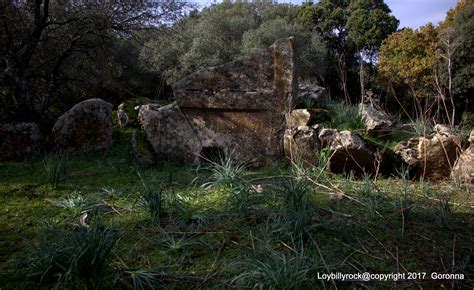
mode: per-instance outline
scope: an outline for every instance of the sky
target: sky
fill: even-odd
[[[415,29],[430,22],[436,25],[440,21],[444,19],[447,11],[456,5],[457,0],[385,0],[385,1],[392,11],[392,13],[396,18],[400,20],[399,28],[410,27]],[[208,5],[221,1],[215,0],[193,0],[200,5]],[[286,3],[301,4],[305,0],[278,0],[279,3]]]

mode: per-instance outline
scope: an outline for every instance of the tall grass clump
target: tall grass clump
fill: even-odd
[[[433,202],[435,219],[438,224],[439,225],[443,227],[447,227],[449,223],[449,220],[452,214],[453,210],[451,203],[451,194],[447,192],[441,191],[435,191],[433,195],[434,197]]]
[[[312,289],[316,287],[316,272],[318,269],[318,262],[310,256],[302,247],[291,252],[285,251],[280,251],[269,248],[260,249],[252,256],[236,264],[241,267],[242,270],[240,274],[236,276],[231,280],[231,284],[235,285],[239,289]]]
[[[364,122],[363,117],[357,105],[351,105],[339,103],[333,103],[329,105],[329,109],[331,113],[331,119],[330,123],[331,127],[340,130],[360,130],[364,129]]]
[[[218,162],[212,162],[210,170],[210,181],[203,184],[204,188],[208,189],[212,187],[224,186],[232,189],[234,188],[238,189],[246,186],[247,184],[244,176],[246,167],[244,164],[240,164],[236,163],[232,160],[231,153],[227,156],[220,156]]]
[[[370,219],[375,219],[377,215],[379,215],[378,209],[380,205],[381,201],[380,195],[373,185],[369,175],[368,174],[364,174],[361,186],[356,191],[363,197],[367,212],[368,212]]]
[[[426,136],[427,135],[431,133],[433,129],[433,127],[429,122],[422,120],[417,119],[411,124],[416,137]]]
[[[59,184],[62,180],[66,178],[67,174],[68,166],[68,160],[66,156],[60,153],[53,154],[48,154],[43,160],[43,166],[47,181],[51,185],[53,189],[56,189]]]
[[[284,179],[282,182],[279,195],[281,202],[281,207],[275,224],[275,232],[288,236],[289,235],[299,237],[305,236],[315,225],[313,223],[313,217],[316,213],[310,205],[308,201],[308,197],[311,192],[311,183],[305,178],[294,178],[290,177]]]
[[[94,222],[90,228],[81,228],[75,231],[68,231],[59,229],[51,228],[44,232],[41,236],[40,243],[31,248],[30,271],[30,276],[37,279],[40,284],[50,284],[54,283],[59,288],[64,288],[73,287],[88,289],[95,289],[103,287],[106,283],[105,276],[107,270],[112,260],[112,251],[120,237],[118,230],[111,226],[107,226],[100,222]]]
[[[53,200],[50,200],[51,203],[56,206],[62,208],[72,211],[75,216],[85,211],[97,211],[105,208],[105,205],[101,202],[95,199],[85,197],[77,193],[72,193],[70,195]]]
[[[245,175],[246,166],[243,164],[235,163],[232,159],[231,153],[227,156],[221,156],[219,161],[211,163],[209,181],[202,185],[205,189],[216,188],[224,189],[228,196],[229,205],[232,209],[237,211],[241,215],[246,215],[254,203],[255,205],[256,199],[255,192]]]
[[[158,289],[158,286],[160,281],[157,272],[151,269],[137,269],[139,270],[129,271],[124,272],[129,275],[132,283],[133,289],[139,290],[152,289]]]
[[[140,205],[148,210],[150,214],[151,218],[152,225],[156,226],[160,226],[160,218],[162,214],[162,210],[164,198],[164,188],[162,184],[156,185],[157,184],[148,183],[144,180],[139,172],[137,173],[142,183],[143,189],[145,189],[141,193],[139,197],[139,201]]]

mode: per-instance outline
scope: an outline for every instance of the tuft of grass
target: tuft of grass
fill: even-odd
[[[75,286],[80,288],[95,289],[102,287],[106,282],[104,278],[104,274],[112,261],[111,253],[120,236],[119,232],[114,227],[106,226],[100,222],[96,222],[89,228],[82,228],[76,231],[67,231],[55,228],[51,228],[44,232],[38,245],[32,247],[31,251],[30,268],[30,276],[37,279],[40,284],[56,284],[59,288],[71,286]]]
[[[99,209],[105,206],[103,203],[97,200],[85,197],[77,193],[73,193],[67,196],[59,198],[55,200],[49,200],[53,205],[73,211],[76,215],[82,212],[87,211],[91,211]]]
[[[129,271],[125,271],[126,274],[130,275],[131,280],[132,280],[133,289],[138,290],[153,289],[157,289],[160,281],[156,272],[156,271],[149,269],[139,269],[137,270]]]
[[[144,191],[140,194],[139,198],[139,202],[143,207],[148,209],[151,217],[152,225],[156,226],[160,226],[160,218],[162,214],[162,209],[164,197],[163,198],[164,189],[161,184],[157,186],[153,184],[147,184],[139,172],[137,172],[142,184]]]
[[[339,130],[345,130],[356,131],[364,129],[364,122],[363,117],[357,105],[350,105],[339,103],[333,103],[328,106],[331,113],[331,119],[330,124],[331,128],[335,128]]]
[[[416,137],[418,137],[425,136],[432,132],[433,128],[433,126],[428,122],[421,120],[417,119],[411,124],[413,128]]]
[[[311,289],[315,287],[315,272],[318,268],[318,262],[306,253],[303,246],[299,249],[289,252],[279,251],[266,247],[258,252],[252,257],[246,259],[236,264],[242,268],[242,272],[231,280],[231,284],[235,285],[238,289]]]
[[[443,227],[447,227],[449,223],[449,220],[452,214],[453,208],[452,210],[451,199],[450,194],[446,192],[442,191],[435,191],[434,194],[434,203],[433,201],[435,219],[438,224]]]
[[[232,160],[231,153],[230,155],[221,157],[219,163],[213,163],[210,169],[210,180],[202,185],[204,189],[208,190],[212,188],[224,188],[224,189],[228,196],[228,204],[230,208],[237,211],[239,215],[247,215],[253,205],[256,203],[257,197],[250,183],[246,178],[245,174],[246,166],[243,164],[237,164]]]
[[[43,160],[43,166],[47,181],[53,189],[56,189],[60,182],[67,177],[68,165],[68,160],[66,156],[60,153],[51,154],[47,155]]]
[[[311,184],[306,178],[290,178],[292,177],[283,179],[281,190],[280,188],[280,198],[282,203],[281,208],[274,225],[275,229],[275,232],[281,233],[285,235],[293,235],[299,237],[306,235],[311,229],[315,227],[313,223],[313,217],[315,213],[308,201],[308,196],[312,193]]]
[[[243,164],[236,164],[232,159],[231,154],[228,156],[221,156],[218,162],[212,163],[210,170],[210,181],[202,185],[205,189],[209,189],[213,187],[223,186],[231,188],[240,188],[244,186],[246,182],[244,177],[246,166]]]
[[[368,174],[364,174],[361,186],[357,190],[360,195],[364,198],[364,202],[370,219],[374,220],[379,213],[378,214],[378,209],[380,206],[381,201],[380,200],[379,194],[375,188],[374,187],[369,175]]]

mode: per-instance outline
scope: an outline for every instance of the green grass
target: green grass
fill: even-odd
[[[473,193],[463,186],[454,186],[452,182],[437,183],[413,182],[399,177],[380,179],[375,182],[367,178],[358,180],[321,172],[317,169],[297,173],[285,165],[253,171],[223,162],[224,168],[196,168],[162,162],[137,174],[132,160],[126,154],[125,142],[119,140],[105,155],[69,157],[67,174],[54,188],[45,176],[43,159],[12,163],[0,163],[0,289],[51,289],[60,278],[60,287],[67,288],[78,281],[87,287],[150,289],[154,287],[160,289],[221,289],[231,287],[274,289],[305,289],[315,287],[334,287],[333,283],[316,280],[317,274],[335,271],[349,273],[368,271],[374,273],[405,272],[453,272],[469,274],[473,280],[474,242],[473,232],[474,224]],[[90,273],[67,262],[63,262],[66,274],[40,277],[34,273],[45,273],[48,263],[30,264],[31,259],[42,258],[37,249],[42,249],[43,257],[52,257],[66,247],[74,261],[81,261],[82,265],[94,265],[92,251],[83,256],[79,246],[70,241],[93,240],[97,246],[104,236],[114,244],[109,251],[102,251],[103,266]],[[427,289],[444,287],[473,288],[472,279],[461,281],[439,281],[427,280],[395,282],[335,282],[338,288],[374,286],[381,288],[423,287]],[[162,197],[159,228],[150,218],[150,209],[140,205],[146,191],[145,185],[161,184],[165,193]],[[78,228],[80,214],[86,210],[90,215],[89,225],[100,217],[102,234],[90,235],[91,230]],[[104,230],[112,227],[121,237],[104,235]],[[243,197],[234,195],[245,189]],[[61,233],[53,238],[50,232]]]

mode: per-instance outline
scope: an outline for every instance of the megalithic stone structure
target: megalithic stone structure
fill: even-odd
[[[278,39],[273,45],[244,59],[217,66],[201,69],[181,79],[173,85],[176,103],[156,109],[145,106],[140,109],[139,118],[146,135],[156,152],[161,156],[194,164],[199,164],[208,152],[220,152],[231,155],[238,162],[243,162],[255,167],[271,164],[284,156],[283,145],[283,137],[286,127],[285,115],[290,112],[296,97],[297,80],[295,74],[295,64],[292,38]]]

